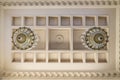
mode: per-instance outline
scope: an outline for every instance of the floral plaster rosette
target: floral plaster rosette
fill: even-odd
[[[108,41],[108,36],[106,31],[104,31],[106,30],[99,27],[94,27],[92,28],[91,28],[84,33],[81,37],[81,40],[84,46],[90,49],[97,50],[105,49],[107,45]]]
[[[22,50],[30,49],[36,46],[35,45],[35,44],[37,40],[37,38],[33,31],[29,28],[25,27],[21,27],[17,29],[13,32],[12,36],[12,40],[13,44],[15,47],[16,48]]]

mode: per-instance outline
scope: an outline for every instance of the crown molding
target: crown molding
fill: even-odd
[[[92,6],[96,6],[95,5],[99,6],[102,5],[102,6],[109,5],[107,6],[115,5],[116,6],[120,4],[120,1],[118,0],[0,0],[0,4],[3,6],[87,6],[85,5],[90,6],[88,5]]]

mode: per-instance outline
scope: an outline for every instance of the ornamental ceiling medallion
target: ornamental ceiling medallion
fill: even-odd
[[[99,27],[94,27],[92,28],[91,28],[84,33],[81,37],[81,41],[82,41],[84,46],[87,48],[95,50],[98,50],[105,49],[107,45],[108,41],[108,36],[106,31],[104,31],[106,30]]]
[[[31,49],[36,46],[35,45],[35,44],[37,40],[37,37],[31,29],[26,27],[21,27],[17,29],[13,32],[12,36],[12,40],[13,44],[15,47],[16,48],[22,50]]]

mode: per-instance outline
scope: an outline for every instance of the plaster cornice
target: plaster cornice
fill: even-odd
[[[54,73],[53,71],[49,72],[45,71],[47,72],[43,71],[45,72],[37,72],[31,71],[33,72],[28,71],[30,72],[24,71],[25,72],[19,71],[20,72],[14,71],[10,72],[12,71],[5,71],[0,73],[2,74],[0,76],[4,78],[71,78],[69,79],[74,78],[80,78],[78,79],[83,78],[96,78],[100,77],[105,78],[109,78],[113,77],[116,78],[120,78],[120,73],[112,72],[72,72],[68,71],[64,72],[66,71],[62,72],[57,71],[59,72],[56,71]]]
[[[119,5],[120,3],[120,1],[118,0],[0,0],[0,3],[4,6],[74,6],[79,5],[83,6],[86,5],[84,6],[88,5],[92,5],[92,6],[96,5],[100,6],[99,5],[105,6],[103,5],[110,5],[108,6],[115,5]]]

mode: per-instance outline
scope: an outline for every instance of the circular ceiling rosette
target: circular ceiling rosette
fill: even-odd
[[[81,41],[82,41],[84,46],[91,49],[96,50],[106,49],[104,48],[107,46],[108,40],[108,36],[106,31],[104,31],[106,30],[99,27],[94,27],[92,28],[91,28],[85,32],[86,33],[81,36]]]
[[[60,34],[56,35],[56,39],[55,37],[56,40],[55,40],[57,44],[63,44],[64,42],[64,36]]]
[[[12,37],[12,41],[14,46],[18,49],[22,50],[31,49],[33,46],[34,48],[34,45],[36,41],[36,37],[34,33],[30,28],[25,27],[21,27],[17,29],[13,32]]]

